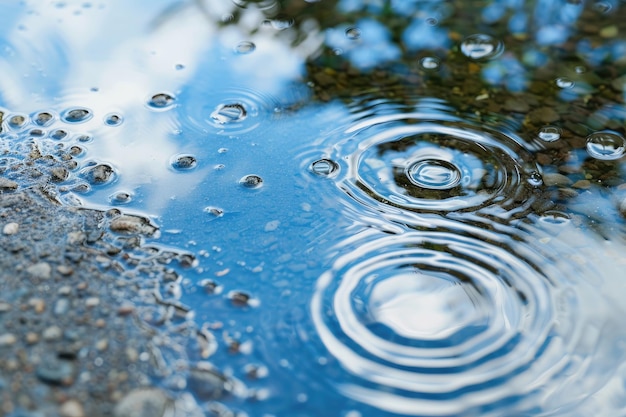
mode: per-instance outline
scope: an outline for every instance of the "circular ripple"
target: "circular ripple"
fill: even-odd
[[[188,97],[188,103],[194,103],[200,105],[181,106],[183,116],[190,121],[195,128],[205,132],[212,132],[231,136],[250,132],[269,122],[280,112],[281,105],[274,97],[248,89],[231,89],[211,94],[209,100],[204,97]]]
[[[580,361],[605,361],[598,352],[607,347],[598,331],[586,327],[594,323],[608,332],[607,318],[585,317],[585,308],[602,305],[580,281],[573,285],[572,278],[589,273],[572,264],[556,270],[552,267],[558,262],[521,243],[511,247],[494,241],[487,233],[476,236],[457,233],[424,231],[393,235],[367,234],[365,241],[351,239],[346,245],[359,248],[338,258],[331,269],[320,277],[310,306],[316,332],[327,350],[350,376],[340,378],[333,369],[331,380],[347,381],[338,387],[344,395],[379,408],[404,415],[454,416],[469,415],[512,415],[500,412],[537,410],[539,404],[552,407],[570,406],[596,390],[606,380]],[[589,385],[583,390],[574,387],[583,376]],[[543,262],[545,273],[538,269],[535,262]]]
[[[340,144],[337,159],[348,164],[345,175],[338,179],[339,187],[355,201],[378,211],[388,211],[390,207],[416,212],[429,212],[444,213],[456,211],[476,211],[485,208],[496,208],[501,211],[514,212],[526,210],[533,199],[534,189],[538,184],[539,168],[515,136],[458,120],[426,120],[419,113],[371,118],[347,130],[348,137]]]

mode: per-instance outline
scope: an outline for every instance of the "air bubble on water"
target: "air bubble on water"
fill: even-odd
[[[8,123],[11,128],[20,128],[24,126],[26,122],[26,117],[21,115],[15,115],[10,117]]]
[[[109,200],[112,204],[117,205],[127,204],[131,202],[132,198],[132,194],[129,192],[123,191],[119,191],[109,196]]]
[[[623,136],[615,132],[606,130],[593,133],[587,137],[586,149],[589,155],[598,160],[614,160],[623,157],[626,150],[626,141]]]
[[[438,20],[435,18],[430,17],[432,18],[427,18],[425,22],[430,26],[436,26],[438,24]]]
[[[534,171],[528,175],[527,181],[531,186],[536,187],[543,185],[543,178],[540,172]]]
[[[289,28],[294,25],[294,20],[293,18],[285,17],[276,17],[278,18],[271,19],[270,22],[273,28],[279,30],[284,30]]]
[[[234,306],[243,307],[249,306],[251,307],[255,307],[259,305],[259,301],[255,299],[249,294],[245,292],[241,291],[232,291],[227,296],[231,302]]]
[[[197,166],[197,160],[195,156],[188,154],[179,154],[181,155],[176,155],[172,157],[170,161],[170,165],[176,170],[180,171],[184,171],[189,170]]]
[[[228,149],[226,148],[219,148],[217,152],[221,154],[228,152]]]
[[[53,131],[50,135],[51,139],[60,140],[65,138],[69,135],[68,134],[65,130],[60,129]]]
[[[424,69],[422,70],[433,71],[438,70],[440,66],[440,59],[436,57],[428,56],[420,59],[419,64],[420,68]]]
[[[259,188],[261,187],[263,183],[263,179],[259,176],[257,175],[251,174],[243,177],[239,180],[239,184],[244,187],[246,188],[253,189]]]
[[[177,70],[181,70],[185,68],[185,66],[181,64],[177,64],[176,66],[175,64],[175,69]]]
[[[122,124],[123,120],[122,116],[114,113],[111,113],[106,115],[104,120],[106,125],[113,126],[117,126],[121,124]]]
[[[220,285],[215,281],[211,279],[202,279],[198,284],[206,293],[216,295],[221,293],[223,288],[221,285]]]
[[[504,50],[504,43],[493,37],[485,34],[475,34],[467,37],[462,41],[460,48],[463,55],[473,60],[480,61],[493,59],[499,56]]]
[[[574,71],[578,74],[582,74],[586,72],[586,68],[584,66],[580,65],[574,68]]]
[[[347,29],[346,28],[345,34],[348,39],[352,40],[356,40],[360,39],[361,35],[361,31],[359,28],[355,27],[351,27]]]
[[[256,49],[256,45],[252,42],[250,41],[243,41],[239,43],[238,43],[235,48],[235,52],[242,55],[251,53]]]
[[[73,108],[64,112],[62,117],[65,122],[72,123],[82,123],[87,121],[91,119],[93,115],[91,111],[87,109],[83,108]]]
[[[151,108],[158,109],[163,109],[170,108],[174,103],[175,99],[172,95],[165,93],[159,93],[152,96],[148,102],[148,104]]]
[[[553,142],[561,138],[561,129],[555,126],[547,126],[543,127],[539,129],[538,134],[538,138],[545,142]]]
[[[44,136],[44,131],[43,131],[40,129],[33,129],[30,131],[30,135],[34,137],[40,137]]]
[[[247,112],[245,108],[242,104],[236,103],[230,103],[228,104],[220,104],[211,114],[211,118],[216,122],[220,124],[235,123],[243,121],[247,116]]]
[[[51,113],[47,112],[40,112],[34,116],[33,121],[37,124],[41,126],[45,126],[49,124],[50,124],[54,117]]]
[[[573,88],[575,84],[573,81],[566,77],[560,77],[555,80],[556,85],[560,88],[565,89]]]
[[[561,224],[565,224],[570,221],[570,217],[567,213],[555,210],[550,210],[545,212],[541,214],[540,220],[545,223],[560,225]]]
[[[310,171],[314,174],[320,176],[331,177],[336,175],[339,171],[339,165],[335,161],[328,159],[321,159],[312,163],[310,167]]]
[[[77,136],[76,140],[83,143],[87,143],[93,141],[93,137],[89,135],[85,134],[84,134]]]
[[[594,10],[595,10],[600,13],[605,14],[611,11],[612,7],[613,7],[611,3],[606,1],[596,1],[593,5]]]

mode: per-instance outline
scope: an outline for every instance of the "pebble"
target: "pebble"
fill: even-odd
[[[85,413],[82,404],[75,400],[69,400],[64,402],[59,409],[59,413],[61,417],[85,417]]]
[[[13,344],[17,341],[17,337],[13,334],[11,333],[0,334],[0,347],[4,346],[8,346]]]
[[[0,313],[3,313],[8,311],[11,310],[11,304],[7,303],[9,302],[0,301]]]
[[[17,182],[1,177],[0,178],[0,190],[13,190],[17,189],[18,186]]]
[[[138,216],[122,215],[111,220],[110,227],[111,230],[119,233],[142,234],[152,236],[157,230],[157,228],[151,225],[148,219]]]
[[[47,328],[42,332],[42,336],[45,340],[50,341],[56,340],[60,339],[62,335],[62,331],[60,327],[56,326],[52,326]]]
[[[572,186],[573,188],[584,189],[589,189],[591,186],[591,182],[588,180],[577,180]]]
[[[17,233],[19,228],[19,224],[14,222],[13,222],[6,224],[3,228],[3,234],[8,235],[13,235]]]
[[[36,369],[36,376],[42,381],[54,385],[71,385],[73,382],[73,378],[74,368],[71,362],[53,357],[49,357],[43,359],[38,365]]]
[[[88,297],[85,301],[85,303],[86,307],[91,308],[98,306],[100,303],[100,299],[97,297]]]
[[[192,392],[197,395],[197,397],[203,400],[213,400],[221,398],[231,390],[231,384],[227,378],[209,365],[205,365],[204,363],[200,363],[195,367],[190,370],[188,380],[188,386]]]
[[[49,279],[51,275],[52,267],[46,262],[40,262],[33,265],[29,266],[26,270],[30,275],[36,278],[43,279]]]
[[[61,275],[68,276],[72,274],[74,272],[72,267],[65,265],[58,265],[56,269]]]
[[[535,124],[539,124],[541,123],[545,124],[549,123],[553,123],[560,120],[560,116],[553,108],[549,107],[542,107],[531,111],[528,115],[529,120]]]
[[[69,307],[69,300],[66,298],[61,298],[56,301],[53,311],[54,315],[58,316],[62,316],[68,311]]]
[[[25,336],[25,340],[27,344],[36,344],[39,340],[39,335],[36,333],[32,332],[28,332]]]
[[[126,396],[119,401],[114,410],[114,417],[164,417],[162,416],[173,414],[173,402],[164,391],[158,388],[148,387],[150,388],[141,388],[130,391]]]
[[[559,186],[559,187],[571,185],[573,181],[566,176],[562,174],[556,173],[547,173],[543,175],[543,181],[546,186]]]

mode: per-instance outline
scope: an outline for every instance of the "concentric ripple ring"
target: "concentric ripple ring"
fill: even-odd
[[[439,213],[478,211],[487,208],[509,214],[526,210],[532,201],[540,171],[531,154],[524,148],[522,140],[511,133],[475,125],[463,120],[450,117],[439,120],[430,119],[419,113],[402,114],[372,117],[346,130],[343,139],[336,148],[335,159],[347,164],[344,175],[337,179],[338,185],[352,200],[377,211],[383,211],[392,207],[407,211]]]
[[[589,387],[603,384],[601,377],[585,375],[589,370],[584,361],[599,361],[598,353],[587,351],[586,343],[599,347],[601,338],[597,330],[591,330],[579,309],[584,298],[592,299],[592,295],[581,295],[568,280],[574,275],[562,269],[563,276],[546,274],[534,266],[538,254],[523,246],[516,246],[518,253],[494,241],[478,239],[474,236],[437,231],[415,231],[394,235],[371,232],[356,249],[337,258],[331,270],[320,276],[311,304],[311,312],[316,332],[324,347],[351,377],[337,387],[344,395],[394,413],[424,416],[485,415],[506,411],[527,412],[541,404],[555,403],[560,407],[576,401],[576,379],[585,377]]]

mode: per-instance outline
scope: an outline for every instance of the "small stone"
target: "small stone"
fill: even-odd
[[[168,415],[173,414],[173,402],[164,391],[158,388],[148,387],[150,388],[139,388],[131,391],[123,398],[119,401],[114,410],[114,417],[162,417]]]
[[[547,173],[543,175],[543,181],[546,186],[560,186],[558,187],[569,186],[573,181],[566,176],[562,174],[556,173]]]
[[[3,313],[8,311],[11,310],[11,304],[7,303],[9,302],[0,301],[0,313]]]
[[[8,333],[4,333],[6,334],[0,334],[0,347],[13,345],[17,340],[17,338],[14,334]]]
[[[522,99],[518,98],[510,98],[505,101],[504,105],[504,109],[508,111],[522,113],[526,113],[529,111],[530,107],[528,103]]]
[[[59,298],[55,303],[55,305],[53,311],[54,315],[59,316],[63,316],[69,309],[69,300],[66,298]]]
[[[119,233],[152,235],[157,231],[157,228],[150,224],[149,220],[143,217],[127,215],[122,215],[111,220],[110,227],[112,231]]]
[[[43,358],[37,367],[36,372],[37,377],[44,382],[53,385],[60,385],[67,386],[73,383],[74,368],[71,362],[54,357],[49,357],[47,358]]]
[[[599,33],[600,37],[607,39],[616,37],[618,35],[619,31],[618,27],[615,25],[611,25],[605,27],[601,29]]]
[[[533,110],[528,113],[528,118],[532,123],[537,124],[546,124],[553,123],[560,120],[560,116],[553,108],[549,107],[543,107]]]
[[[90,297],[86,299],[85,302],[86,307],[91,308],[98,306],[100,303],[100,299],[97,297]]]
[[[189,371],[188,384],[189,389],[199,398],[203,400],[214,400],[222,397],[232,390],[232,383],[228,380],[229,379],[211,366],[211,365],[204,363],[199,363]]]
[[[573,188],[584,189],[589,189],[591,186],[591,182],[588,180],[578,180],[580,181],[576,181],[572,186]]]
[[[26,343],[32,345],[32,344],[36,344],[39,340],[39,335],[36,333],[32,332],[28,332],[27,334],[26,332],[25,339]]]
[[[69,172],[66,168],[62,167],[53,167],[50,172],[52,181],[57,182],[62,182],[66,180],[69,176]]]
[[[64,276],[68,276],[72,274],[74,271],[72,267],[65,265],[59,265],[58,267],[57,265],[57,270],[60,274]]]
[[[60,339],[62,335],[62,331],[60,327],[56,326],[53,326],[46,328],[42,333],[43,340],[52,341]]]
[[[76,232],[71,232],[67,234],[67,240],[69,244],[79,244],[85,241],[86,237],[85,233],[81,231],[74,231]]]
[[[101,351],[103,351],[107,349],[108,347],[108,339],[101,339],[97,341],[95,345],[96,350]]]
[[[29,304],[37,314],[41,314],[45,310],[46,304],[44,300],[39,298],[34,298],[29,300]]]
[[[85,417],[85,413],[82,404],[75,400],[69,400],[64,402],[59,409],[59,413],[61,417]]]
[[[46,262],[40,262],[30,266],[26,269],[27,273],[36,278],[43,279],[49,279],[51,275],[52,267]]]
[[[19,224],[14,222],[13,222],[6,224],[3,228],[3,234],[8,235],[13,235],[17,233],[19,228]]]
[[[0,190],[13,190],[17,189],[18,185],[17,182],[8,179],[3,177],[0,177]]]

